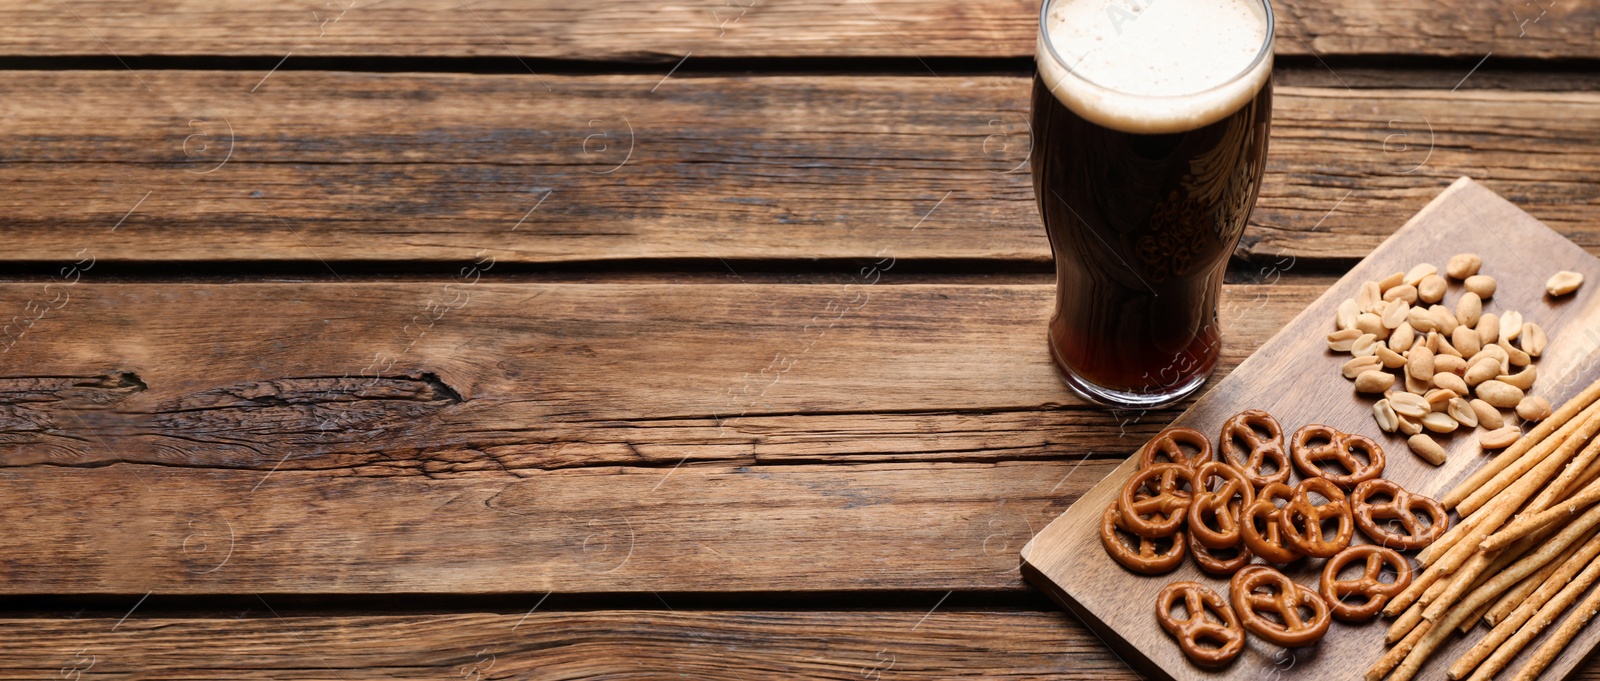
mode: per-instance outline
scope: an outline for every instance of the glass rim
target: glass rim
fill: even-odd
[[[1240,81],[1257,69],[1262,61],[1272,52],[1275,30],[1275,15],[1269,0],[1250,0],[1253,4],[1257,4],[1263,9],[1265,16],[1265,32],[1263,41],[1254,58],[1241,70],[1217,85],[1190,93],[1174,95],[1156,95],[1132,93],[1104,85],[1077,72],[1063,60],[1057,51],[1048,30],[1048,19],[1050,8],[1058,0],[1042,0],[1039,18],[1040,41],[1048,51],[1051,59],[1069,76],[1100,89],[1123,96],[1157,100],[1178,100],[1207,94],[1230,86]]]

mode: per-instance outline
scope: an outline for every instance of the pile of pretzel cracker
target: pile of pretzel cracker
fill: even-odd
[[[1445,535],[1449,514],[1439,502],[1410,492],[1381,476],[1386,462],[1382,448],[1371,439],[1318,424],[1301,427],[1286,441],[1280,424],[1265,411],[1247,410],[1228,419],[1220,432],[1220,457],[1215,457],[1208,437],[1190,428],[1166,428],[1141,450],[1138,468],[1105,512],[1101,525],[1102,544],[1113,559],[1131,571],[1156,576],[1179,568],[1187,554],[1208,574],[1231,577],[1227,599],[1200,582],[1178,581],[1161,590],[1156,603],[1156,618],[1194,665],[1211,668],[1227,666],[1243,651],[1246,631],[1281,647],[1313,645],[1328,631],[1331,617],[1350,622],[1367,621],[1413,584],[1411,563],[1398,551],[1422,549]],[[1273,567],[1305,558],[1324,559],[1319,591],[1300,585]],[[1363,566],[1359,578],[1340,578],[1341,570],[1359,560]],[[1356,527],[1374,543],[1352,546]],[[1289,485],[1296,470],[1301,478],[1296,486]],[[1185,615],[1174,613],[1180,601]]]

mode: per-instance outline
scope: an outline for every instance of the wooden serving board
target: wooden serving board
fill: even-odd
[[[1446,463],[1436,468],[1411,454],[1402,435],[1382,433],[1371,416],[1372,397],[1358,396],[1338,371],[1350,355],[1326,349],[1338,302],[1355,297],[1361,283],[1428,261],[1442,269],[1451,254],[1475,251],[1485,260],[1482,272],[1498,279],[1498,292],[1485,305],[1485,312],[1519,311],[1548,331],[1548,349],[1536,362],[1540,376],[1532,392],[1558,406],[1600,375],[1600,261],[1486,188],[1461,177],[1173,422],[1217,437],[1226,417],[1248,408],[1264,409],[1276,416],[1287,435],[1305,424],[1321,423],[1374,438],[1384,446],[1388,461],[1384,475],[1411,490],[1437,498],[1488,460],[1470,429],[1440,438],[1450,454]],[[1204,582],[1226,597],[1228,581],[1201,573],[1190,558],[1174,573],[1151,577],[1131,573],[1109,559],[1097,534],[1102,514],[1136,466],[1131,457],[1022,548],[1024,574],[1089,625],[1130,664],[1155,679],[1357,679],[1386,650],[1382,640],[1391,620],[1381,619],[1353,626],[1336,621],[1318,645],[1288,651],[1249,635],[1245,652],[1227,669],[1206,672],[1190,664],[1155,621],[1154,602],[1158,590],[1176,580]],[[1544,674],[1544,679],[1564,679],[1600,639],[1600,624],[1591,624]],[[1488,630],[1481,626],[1436,652],[1417,679],[1443,679],[1445,669]],[[1556,301],[1544,295],[1544,281],[1563,268],[1583,273],[1587,282],[1575,294]],[[1315,589],[1323,561],[1302,560],[1284,570],[1292,578]],[[1509,678],[1539,644],[1535,640],[1502,676]],[[1453,281],[1445,302],[1452,307],[1463,290]]]

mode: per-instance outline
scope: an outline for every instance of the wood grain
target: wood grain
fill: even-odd
[[[1097,452],[1125,452],[1176,412],[1114,414],[1088,409],[1056,378],[1042,336],[1054,294],[1053,285],[894,285],[895,269],[882,274],[878,285],[497,284],[492,269],[465,281],[326,284],[94,283],[97,269],[78,274],[78,282],[0,284],[0,318],[44,316],[27,328],[20,320],[0,328],[0,466],[96,467],[119,463],[191,469],[318,471],[327,476],[509,479],[574,467],[852,462],[975,461],[1078,458]],[[1222,305],[1225,373],[1324,289],[1324,279],[1296,279],[1292,270],[1263,284],[1227,286]]]
[[[605,610],[581,612],[483,613],[365,616],[274,616],[267,600],[210,619],[135,612],[119,626],[115,617],[4,619],[9,644],[0,651],[0,675],[22,679],[78,671],[85,680],[152,672],[165,679],[213,678],[250,679],[349,679],[351,672],[399,679],[482,678],[550,679],[685,676],[718,681],[763,678],[835,680],[989,678],[1082,681],[1135,681],[1141,677],[1118,661],[1081,623],[1065,613],[1002,609],[911,611],[840,610],[796,611]],[[1576,681],[1600,680],[1600,666],[1590,663],[1570,676]]]
[[[1214,433],[1229,416],[1245,409],[1264,409],[1275,416],[1287,432],[1316,422],[1375,438],[1389,454],[1384,476],[1415,492],[1436,498],[1487,460],[1473,437],[1462,431],[1442,442],[1451,457],[1437,468],[1409,453],[1402,434],[1383,434],[1371,418],[1371,400],[1356,399],[1337,369],[1344,359],[1327,349],[1325,340],[1336,306],[1364,283],[1422,262],[1442,263],[1457,252],[1477,252],[1485,258],[1484,271],[1500,283],[1486,311],[1518,310],[1556,337],[1537,363],[1543,379],[1532,391],[1558,405],[1600,376],[1600,338],[1589,331],[1600,313],[1600,295],[1592,291],[1556,302],[1544,295],[1543,282],[1551,271],[1569,269],[1600,277],[1600,262],[1483,187],[1464,178],[1454,184],[1202,398],[1174,423]],[[1226,583],[1206,576],[1189,563],[1170,575],[1157,578],[1136,577],[1112,562],[1102,547],[1098,532],[1100,516],[1137,463],[1131,458],[1037,536],[1022,552],[1035,578],[1087,620],[1111,635],[1108,641],[1157,679],[1253,679],[1293,663],[1297,675],[1344,679],[1352,668],[1363,669],[1382,654],[1385,626],[1336,624],[1315,648],[1287,651],[1253,639],[1243,656],[1224,672],[1203,672],[1189,664],[1153,622],[1150,607],[1157,591],[1172,580],[1195,579],[1225,591]],[[1600,629],[1583,633],[1552,667],[1546,678],[1561,678],[1600,641]],[[1483,633],[1452,639],[1422,670],[1418,678],[1434,678]],[[1297,564],[1284,571],[1302,583],[1315,585],[1321,564]]]
[[[303,679],[396,678],[638,679],[674,677],[728,681],[762,678],[850,680],[983,678],[1133,681],[1137,678],[1076,622],[1063,613],[1019,611],[750,611],[620,610],[494,614],[276,617],[256,602],[247,612],[232,612],[214,619],[192,619],[136,613],[112,631],[116,618],[0,620],[9,643],[0,653],[0,677],[35,678],[77,670],[83,679],[148,675],[162,678]]]
[[[61,264],[85,247],[104,260],[151,263],[206,260],[425,263],[448,272],[483,251],[505,263],[576,263],[690,260],[721,272],[761,266],[755,260],[847,259],[838,269],[852,273],[882,258],[939,262],[993,259],[1047,265],[1049,256],[1026,169],[1028,79],[1016,77],[951,77],[940,80],[912,77],[714,77],[661,80],[653,76],[549,76],[550,92],[531,76],[278,72],[253,93],[259,74],[147,70],[136,79],[128,72],[0,71],[0,172],[10,245],[0,258]],[[1346,265],[1362,257],[1458,175],[1472,175],[1589,250],[1600,253],[1600,229],[1592,205],[1600,184],[1590,169],[1600,161],[1600,92],[1384,89],[1351,91],[1334,86],[1278,88],[1273,140],[1260,202],[1238,252],[1259,267],[1309,261]]]
[[[1029,0],[992,0],[976,3],[876,0],[869,4],[836,0],[765,3],[748,0],[659,5],[615,0],[577,5],[554,2],[403,0],[379,3],[243,0],[225,6],[174,4],[151,7],[99,0],[81,0],[66,6],[13,0],[0,7],[0,24],[14,27],[0,43],[0,55],[241,55],[284,56],[467,56],[659,62],[665,69],[690,52],[699,57],[1032,57],[1039,5]],[[1282,0],[1274,3],[1279,24],[1276,48],[1279,55],[1427,55],[1477,59],[1492,51],[1497,57],[1588,58],[1599,56],[1594,39],[1600,15],[1587,3],[1492,4],[1456,2],[1349,0],[1323,4],[1309,0]]]
[[[1116,463],[1091,460],[981,464],[892,464],[582,469],[511,480],[339,477],[315,471],[191,471],[117,465],[91,470],[36,468],[0,470],[1,521],[10,529],[0,537],[0,594],[273,594],[691,592],[931,590],[1022,591],[1016,551]]]

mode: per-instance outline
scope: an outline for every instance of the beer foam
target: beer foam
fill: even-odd
[[[1271,75],[1270,19],[1264,0],[1058,0],[1047,3],[1036,55],[1040,76],[1057,98],[1077,114],[1100,125],[1127,132],[1150,134],[1191,130],[1222,119],[1248,103]]]

